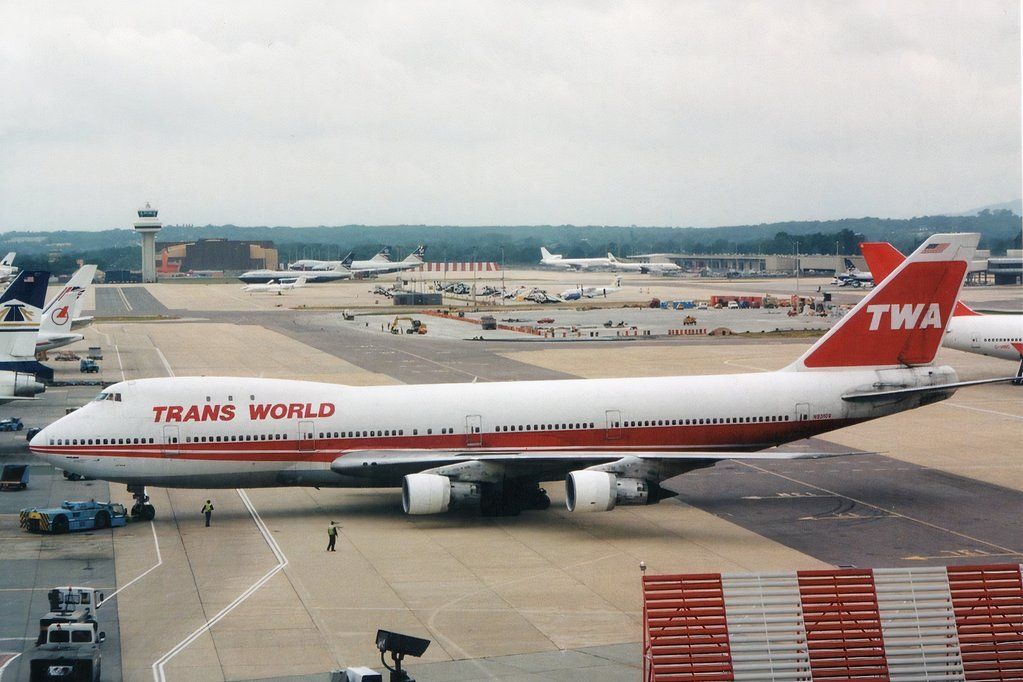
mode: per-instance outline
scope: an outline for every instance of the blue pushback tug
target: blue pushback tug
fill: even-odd
[[[126,526],[127,514],[123,504],[108,502],[104,502],[88,501],[64,501],[59,508],[27,508],[20,511],[20,524],[23,529],[32,532],[56,534],[85,530],[96,530],[114,527]]]

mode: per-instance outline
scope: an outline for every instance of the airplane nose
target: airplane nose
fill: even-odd
[[[34,451],[38,447],[45,445],[47,441],[47,432],[50,427],[46,427],[35,434],[29,442],[29,448]]]

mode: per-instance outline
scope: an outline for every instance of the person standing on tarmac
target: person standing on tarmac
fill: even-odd
[[[328,535],[328,540],[327,551],[336,551],[335,544],[337,539],[338,531],[340,527],[336,521],[331,521],[327,531]]]
[[[205,526],[210,528],[210,524],[212,513],[215,510],[210,500],[208,498],[202,508],[202,512],[205,516]]]

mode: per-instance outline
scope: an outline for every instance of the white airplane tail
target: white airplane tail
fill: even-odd
[[[425,255],[426,245],[419,245],[416,250],[411,253],[404,259],[403,263],[413,263],[420,264],[424,262],[423,258]]]
[[[304,286],[307,282],[307,277],[304,276],[297,278],[293,284],[294,288],[299,288]]]
[[[0,266],[8,267],[12,267],[16,254],[16,252],[9,252],[0,262]]]
[[[390,262],[390,251],[389,247],[385,247],[370,259],[371,261],[376,262]]]
[[[82,300],[86,290],[91,284],[97,269],[97,265],[84,265],[71,277],[63,289],[48,303],[43,311],[40,323],[40,331],[47,332],[68,333],[71,329],[72,321],[78,316],[84,304]]]
[[[545,261],[550,260],[554,260],[561,257],[559,255],[555,255],[550,253],[545,247],[541,247],[542,260]]]

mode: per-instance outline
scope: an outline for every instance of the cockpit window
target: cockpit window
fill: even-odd
[[[94,400],[95,401],[104,401],[106,400],[120,402],[122,401],[121,393],[117,392],[100,392]]]
[[[105,392],[100,392],[94,399],[94,401],[102,401],[107,399],[108,394]]]

